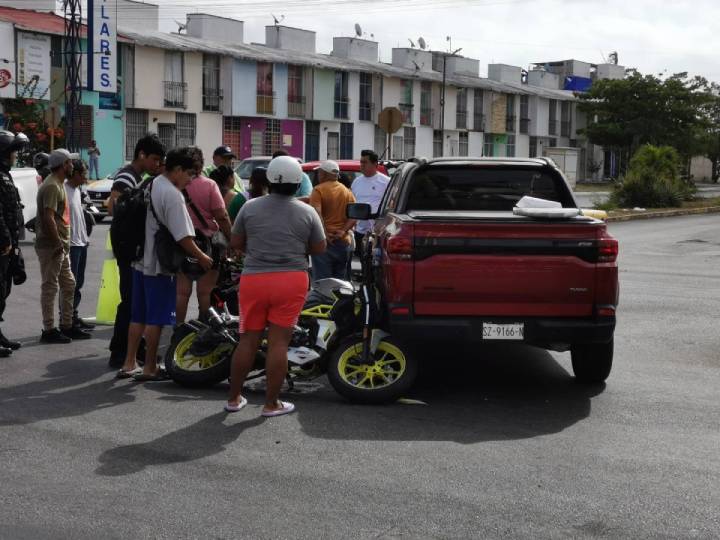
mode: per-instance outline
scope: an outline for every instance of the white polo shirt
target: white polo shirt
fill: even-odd
[[[377,211],[389,182],[389,177],[381,173],[377,172],[374,176],[368,177],[363,175],[356,178],[352,185],[352,191],[358,203],[366,203],[371,205],[373,214]],[[356,231],[360,233],[365,233],[372,228],[373,221],[370,220],[366,221],[359,221],[356,226]]]

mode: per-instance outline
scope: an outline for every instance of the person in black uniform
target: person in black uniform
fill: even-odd
[[[18,152],[28,144],[28,138],[22,133],[15,134],[5,130],[0,130],[0,321],[4,321],[2,317],[6,306],[6,301],[10,293],[16,266],[20,257],[19,241],[20,231],[24,223],[21,200],[17,189],[13,181],[10,171],[15,164]],[[0,329],[0,357],[7,357],[14,351],[21,347],[21,343],[8,340]]]

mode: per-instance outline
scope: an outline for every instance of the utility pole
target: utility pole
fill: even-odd
[[[63,58],[65,65],[65,117],[66,147],[71,152],[78,152],[80,148],[80,108],[82,96],[81,63],[81,29],[82,25],[81,10],[81,0],[64,0],[65,34],[64,38]]]
[[[440,102],[441,108],[440,124],[441,138],[441,150],[440,157],[444,156],[444,147],[445,135],[444,131],[445,119],[445,107],[446,85],[446,62],[447,58],[456,56],[463,48],[459,48],[451,52],[445,53],[441,53],[443,58],[442,81],[441,98]],[[447,37],[448,41],[450,41],[450,37]]]

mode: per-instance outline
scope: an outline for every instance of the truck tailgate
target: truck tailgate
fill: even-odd
[[[578,317],[591,316],[594,310],[597,251],[597,242],[602,225],[595,221],[581,220],[554,222],[515,220],[494,223],[477,220],[470,222],[424,223],[420,220],[414,223],[414,311],[415,315],[460,316],[527,316]]]

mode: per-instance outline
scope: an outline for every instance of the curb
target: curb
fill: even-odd
[[[662,211],[648,212],[619,216],[609,217],[604,221],[611,223],[612,222],[623,222],[636,220],[660,218],[707,214],[714,213],[720,213],[720,206],[714,206],[712,207],[696,208]]]

